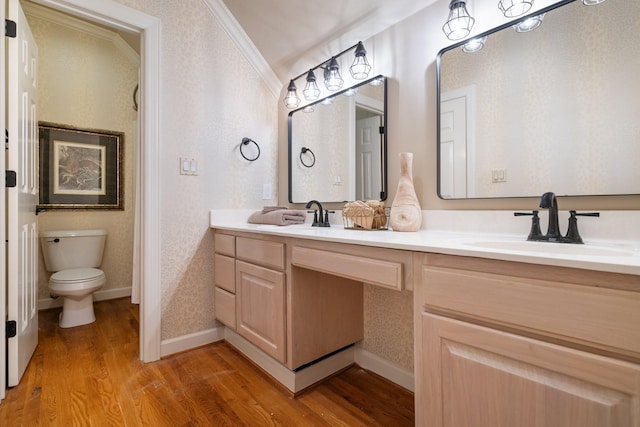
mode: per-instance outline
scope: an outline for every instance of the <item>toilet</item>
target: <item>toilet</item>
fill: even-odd
[[[88,324],[96,321],[93,305],[93,293],[102,287],[107,281],[104,272],[97,268],[101,266],[107,230],[95,229],[93,230],[61,230],[40,232],[40,239],[46,270],[53,273],[49,281],[49,289],[52,295],[63,297],[63,309],[60,315],[59,322],[60,327],[67,328]]]

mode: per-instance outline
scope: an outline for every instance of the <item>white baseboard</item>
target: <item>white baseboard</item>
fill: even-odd
[[[94,298],[94,301],[98,301],[114,299],[127,297],[131,296],[131,287],[122,287],[124,288],[119,288],[103,290],[98,291],[93,294]],[[51,298],[47,298],[38,300],[38,310],[44,310],[58,307],[62,307],[63,300],[62,296],[55,299]]]
[[[356,346],[355,353],[355,358],[354,362],[361,367],[374,373],[412,392],[415,392],[414,379],[414,373],[398,366],[376,355]]]
[[[161,341],[160,357],[163,357],[172,354],[181,352],[222,340],[224,337],[224,327],[219,327],[182,336]]]
[[[225,328],[224,338],[228,342],[293,393],[298,392],[345,368],[354,363],[354,349],[351,347],[336,353],[309,366],[294,372],[284,366],[229,328]]]

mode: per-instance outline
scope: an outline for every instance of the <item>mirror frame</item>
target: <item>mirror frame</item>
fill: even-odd
[[[462,200],[481,200],[504,199],[510,199],[535,197],[531,195],[502,196],[480,197],[450,198],[442,198],[442,188],[441,141],[441,67],[442,55],[452,50],[458,49],[465,45],[471,39],[489,36],[502,30],[509,29],[515,24],[528,18],[549,12],[580,0],[562,0],[529,14],[521,16],[506,23],[479,34],[464,39],[440,50],[437,55],[436,60],[436,127],[437,137],[436,141],[437,169],[437,194],[440,199],[445,201]],[[632,195],[634,194],[594,194],[590,195],[582,194],[568,194],[563,197],[571,197],[575,198],[582,197],[619,196]]]
[[[292,138],[293,130],[293,114],[297,112],[302,112],[307,107],[322,103],[324,100],[342,95],[349,90],[366,85],[377,79],[382,79],[383,83],[383,116],[381,150],[381,181],[380,200],[385,201],[388,196],[388,148],[388,141],[387,137],[388,133],[388,106],[387,93],[388,89],[387,82],[387,77],[383,75],[377,75],[373,77],[351,86],[336,92],[329,96],[322,98],[291,111],[288,115],[288,199],[289,203],[304,203],[306,202],[292,201],[293,197],[292,179],[293,171],[292,166],[294,161],[293,156],[293,142]],[[347,202],[350,200],[338,201],[330,201],[318,200],[322,203],[334,203]]]

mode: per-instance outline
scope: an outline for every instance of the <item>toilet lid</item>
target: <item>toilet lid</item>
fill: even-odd
[[[52,275],[50,279],[51,281],[60,282],[64,282],[68,283],[70,282],[85,281],[92,280],[104,275],[104,273],[102,270],[94,268],[78,268],[74,269],[70,269],[57,272]]]

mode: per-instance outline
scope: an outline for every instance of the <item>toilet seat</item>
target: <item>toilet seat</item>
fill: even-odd
[[[82,284],[84,288],[89,288],[105,282],[105,276],[102,270],[94,268],[78,268],[74,269],[70,269],[57,272],[52,275],[48,284],[58,289],[63,289],[66,287],[77,289],[77,284]]]

